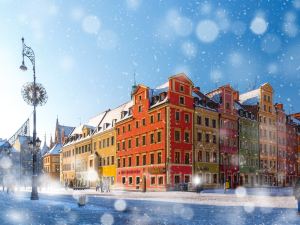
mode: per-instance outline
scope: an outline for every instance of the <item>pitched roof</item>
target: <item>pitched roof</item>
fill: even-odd
[[[257,105],[255,104],[259,103],[260,99],[260,88],[253,90],[240,95],[239,97],[240,103],[244,104],[245,105]]]
[[[105,131],[114,127],[116,122],[120,121],[121,119],[121,115],[122,111],[127,111],[127,113],[129,109],[132,105],[132,101],[128,101],[130,102],[127,102],[114,109],[107,111],[107,112],[102,121],[98,124],[98,128],[95,131],[95,133],[99,133]]]
[[[50,155],[56,155],[60,154],[60,149],[61,151],[62,145],[59,143],[58,143],[54,145],[50,151],[45,154],[45,156]]]

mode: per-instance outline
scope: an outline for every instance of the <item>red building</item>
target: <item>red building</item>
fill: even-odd
[[[236,110],[234,106],[234,101],[238,101],[238,92],[233,89],[230,85],[226,85],[208,93],[207,95],[219,104],[220,122],[220,182],[223,184],[227,179],[229,182],[231,187],[235,188],[238,183],[239,179],[238,175],[239,171],[238,160],[238,115]]]
[[[277,178],[278,186],[285,186],[286,184],[287,164],[286,165],[287,153],[286,149],[287,141],[286,118],[286,115],[283,108],[283,104],[275,104],[276,116],[277,139]]]
[[[169,78],[168,82],[154,89],[139,84],[132,93],[132,101],[122,112],[122,119],[116,124],[117,134],[116,138],[117,142],[117,184],[125,189],[167,190],[179,188],[180,183],[190,183],[192,174],[193,118],[193,98],[192,94],[193,84],[191,80],[184,74],[179,74]]]
[[[287,141],[286,146],[287,154],[287,158],[286,167],[287,165],[286,181],[289,186],[291,186],[296,182],[297,174],[297,161],[298,145],[297,141],[298,138],[297,133],[297,123],[296,123],[294,118],[290,115],[288,116],[287,117],[287,126],[286,124],[287,130],[286,129]]]

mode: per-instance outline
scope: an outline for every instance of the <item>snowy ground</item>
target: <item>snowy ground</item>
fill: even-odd
[[[300,217],[296,212],[296,200],[291,196],[270,196],[271,191],[266,189],[257,189],[256,192],[252,189],[252,195],[247,194],[249,190],[241,189],[236,192],[230,191],[225,194],[218,191],[202,194],[182,192],[152,193],[129,192],[117,191],[109,193],[101,193],[90,190],[84,191],[88,196],[88,202],[86,206],[78,208],[76,198],[82,191],[65,191],[61,189],[55,192],[44,190],[40,195],[40,200],[36,201],[29,200],[30,193],[25,191],[9,195],[4,192],[0,192],[0,204],[2,208],[0,211],[0,224],[56,224],[58,225],[67,224],[137,224],[223,224],[230,225],[237,224],[241,225],[246,224],[273,224],[300,224]]]

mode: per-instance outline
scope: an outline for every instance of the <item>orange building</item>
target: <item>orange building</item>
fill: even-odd
[[[141,85],[135,86],[132,95],[132,104],[122,111],[121,120],[116,124],[117,156],[117,184],[125,189],[161,190],[178,189],[182,183],[188,184],[191,180],[192,170],[193,111],[193,98],[192,94],[193,84],[191,80],[184,74],[179,74],[169,78],[168,82],[154,89]]]
[[[60,153],[61,147],[62,147],[60,143],[56,144],[55,144],[52,149],[43,156],[43,169],[44,173],[48,175],[51,179],[59,181],[60,175]]]

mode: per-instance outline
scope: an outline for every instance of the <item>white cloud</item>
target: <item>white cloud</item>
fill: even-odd
[[[205,43],[210,43],[216,40],[219,34],[219,28],[217,24],[214,21],[210,20],[203,20],[199,22],[196,29],[196,33],[199,40]]]

